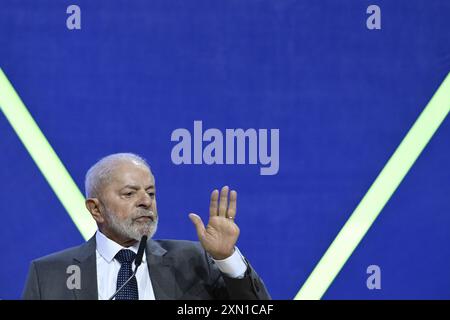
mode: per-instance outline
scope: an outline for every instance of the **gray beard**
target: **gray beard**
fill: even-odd
[[[135,240],[139,242],[144,234],[149,238],[152,238],[155,233],[156,233],[159,220],[157,214],[154,215],[155,219],[154,221],[150,221],[147,223],[141,223],[133,220],[139,216],[139,213],[124,220],[119,220],[116,215],[111,212],[108,208],[105,208],[107,212],[107,219],[109,226],[109,228],[122,237],[126,238],[130,238]],[[147,215],[149,211],[145,211]]]

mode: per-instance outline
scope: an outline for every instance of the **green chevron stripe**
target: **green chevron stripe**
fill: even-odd
[[[53,149],[7,78],[2,69],[0,69],[0,108],[45,178],[70,216],[83,237],[87,239],[94,234],[96,227],[94,221],[85,207],[84,202],[84,198],[80,191],[61,161]]]
[[[321,299],[333,281],[371,226],[385,205],[389,200],[418,157],[450,111],[450,72],[446,78],[393,154],[377,178],[336,237],[294,299],[303,299],[312,300]]]

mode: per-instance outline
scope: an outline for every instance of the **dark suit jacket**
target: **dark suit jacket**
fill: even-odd
[[[213,261],[198,242],[171,240],[156,240],[149,239],[147,243],[146,252],[148,267],[155,296],[157,300],[178,299],[195,300],[193,299],[271,299],[262,281],[246,260],[248,267],[244,279],[232,279],[222,274]],[[96,241],[94,236],[87,242],[80,246],[69,249],[35,260],[31,264],[26,285],[23,294],[23,299],[61,299],[65,300],[84,299],[98,299],[96,266]],[[80,289],[69,289],[66,282],[72,273],[67,273],[67,268],[71,265],[76,265],[80,268],[81,284]]]

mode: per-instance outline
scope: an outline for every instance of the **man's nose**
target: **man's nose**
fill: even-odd
[[[152,203],[153,199],[151,197],[147,192],[143,192],[139,198],[138,207],[141,207],[147,209],[151,208]]]

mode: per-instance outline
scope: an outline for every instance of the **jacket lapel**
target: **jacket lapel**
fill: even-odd
[[[181,295],[181,292],[176,283],[174,268],[173,258],[166,255],[167,251],[161,247],[159,243],[151,239],[149,239],[147,243],[146,252],[147,262],[152,285],[156,300],[168,300],[175,299]]]
[[[73,258],[74,264],[76,264],[80,267],[81,275],[81,288],[78,290],[73,290],[76,300],[98,300],[97,278],[96,267],[96,247],[95,234],[92,238],[81,247],[78,254]]]

